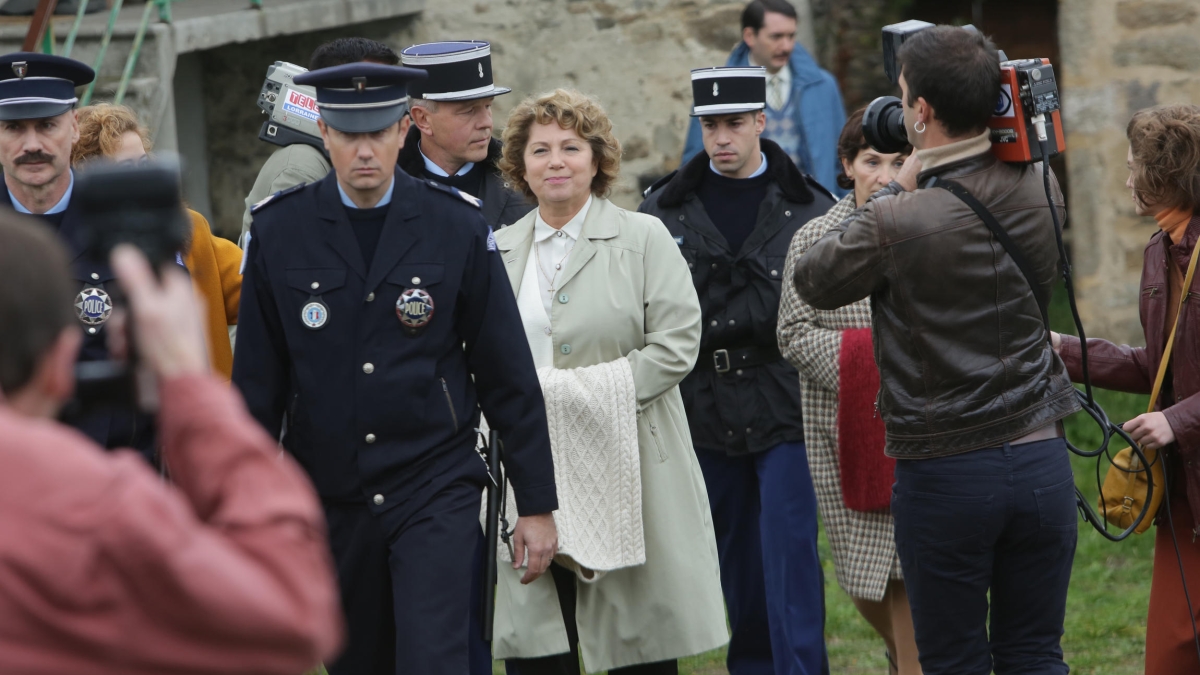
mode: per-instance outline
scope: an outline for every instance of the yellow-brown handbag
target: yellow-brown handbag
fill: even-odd
[[[1108,522],[1123,529],[1128,528],[1145,507],[1147,513],[1134,531],[1140,534],[1149,529],[1161,504],[1165,490],[1165,471],[1157,450],[1143,448],[1142,452],[1149,463],[1155,489],[1147,506],[1147,474],[1140,460],[1129,447],[1116,454],[1106,475],[1098,502],[1098,506]],[[1172,354],[1177,328],[1182,317],[1196,268],[1200,245],[1196,245],[1192,254],[1181,294],[1176,320],[1171,330],[1154,382],[1147,412],[1154,412],[1166,372]]]

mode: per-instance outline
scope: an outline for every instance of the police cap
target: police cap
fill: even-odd
[[[766,70],[761,67],[712,67],[692,70],[691,75],[693,95],[692,117],[741,113],[765,109],[766,101]]]
[[[28,52],[17,52],[0,56],[0,121],[47,118],[56,116],[72,110],[78,100],[74,88],[93,82],[96,73],[88,66],[75,60],[59,56]]]
[[[403,65],[424,69],[429,73],[428,79],[411,87],[412,97],[434,101],[465,101],[493,97],[511,92],[510,88],[495,86],[493,79],[490,43],[483,41],[454,41],[421,44],[408,47],[400,53]]]
[[[329,126],[345,133],[369,133],[385,129],[398,122],[406,111],[408,101],[407,86],[410,82],[426,78],[425,70],[365,62],[356,62],[298,74],[292,79],[296,84],[313,86],[316,90],[317,105],[323,120]]]

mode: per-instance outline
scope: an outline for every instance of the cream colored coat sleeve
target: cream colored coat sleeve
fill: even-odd
[[[701,310],[687,264],[665,226],[657,218],[650,217],[654,222],[647,239],[644,260],[645,279],[643,297],[645,312],[644,334],[645,346],[626,355],[633,373],[639,407],[642,408],[682,381],[692,371],[698,356],[701,331]]]

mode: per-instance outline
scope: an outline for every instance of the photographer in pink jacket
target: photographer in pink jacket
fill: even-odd
[[[191,283],[180,269],[163,269],[160,284],[144,257],[135,248],[117,248],[111,260],[132,311],[140,363],[154,374],[158,390],[160,443],[174,485],[166,484],[132,452],[107,453],[83,435],[53,419],[73,394],[75,361],[83,333],[70,303],[74,293],[65,252],[48,226],[6,211],[0,214],[0,356],[0,620],[0,672],[89,674],[248,673],[298,675],[335,654],[342,640],[341,615],[319,503],[303,473],[250,418],[236,392],[209,376],[205,337]],[[125,341],[119,324],[112,337]]]

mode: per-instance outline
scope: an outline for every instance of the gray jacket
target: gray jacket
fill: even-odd
[[[326,177],[332,169],[332,165],[322,152],[309,145],[298,143],[277,149],[262,167],[246,200],[241,233],[237,242],[245,247],[245,236],[251,225],[251,206],[275,193],[300,184],[314,183]]]

